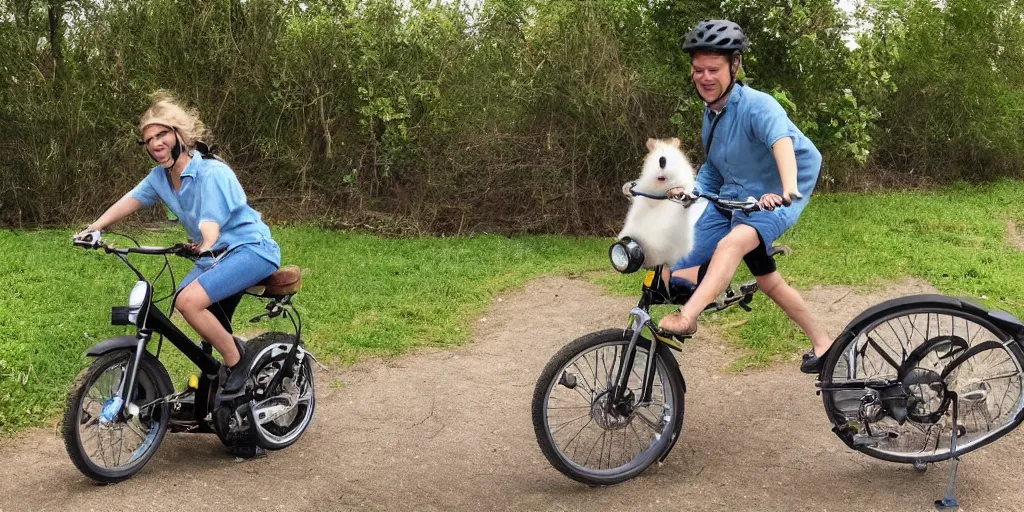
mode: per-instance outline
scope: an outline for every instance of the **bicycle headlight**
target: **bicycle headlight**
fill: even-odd
[[[138,281],[135,285],[130,293],[128,301],[128,310],[129,308],[128,321],[132,324],[136,324],[139,313],[146,303],[150,292],[150,286],[148,282],[144,281]]]
[[[636,271],[641,268],[645,258],[642,250],[639,244],[634,240],[628,237],[624,237],[609,248],[609,255],[613,268],[622,273],[631,273]]]

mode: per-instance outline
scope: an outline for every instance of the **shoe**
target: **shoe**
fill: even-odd
[[[236,445],[228,448],[228,453],[235,457],[236,457],[236,462],[241,462],[248,460],[263,458],[267,456],[267,450],[257,445],[251,444],[244,445]]]
[[[807,374],[820,374],[824,361],[825,356],[824,354],[820,357],[815,355],[813,349],[803,354],[800,367],[800,371]]]
[[[241,360],[232,368],[222,364],[219,371],[219,377],[218,381],[220,385],[217,401],[221,402],[237,398],[243,394],[245,390],[245,386],[248,375]]]
[[[237,351],[239,352],[239,358],[240,362],[244,358],[247,351],[247,347],[246,342],[237,336],[232,336],[235,343]]]
[[[220,386],[220,394],[227,398],[233,398],[239,396],[244,387],[247,375],[245,371],[233,371],[237,368],[244,367],[245,358],[247,350],[245,342],[236,336],[234,336],[234,341],[239,354],[239,361],[234,366],[230,367],[222,364],[219,371],[219,377],[218,382]]]

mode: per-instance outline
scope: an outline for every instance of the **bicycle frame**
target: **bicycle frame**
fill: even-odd
[[[667,304],[682,304],[689,300],[692,292],[684,290],[680,295],[672,297],[671,291],[664,287],[661,278],[666,269],[664,265],[659,265],[655,269],[646,271],[639,302],[629,313],[627,330],[632,330],[631,342],[620,358],[620,367],[613,393],[611,403],[621,400],[625,395],[630,372],[626,370],[632,368],[637,344],[645,329],[649,332],[650,347],[649,356],[642,379],[642,392],[637,403],[638,407],[650,402],[653,387],[654,357],[658,343],[664,343],[672,350],[681,351],[683,341],[673,336],[665,336],[660,334],[650,315],[649,310],[652,305]],[[756,284],[740,285],[738,292],[709,304],[703,309],[718,311],[737,304],[746,311],[751,311],[749,305],[756,290]],[[788,251],[785,247],[780,253]]]
[[[649,312],[650,305],[659,303],[656,296],[659,292],[652,287],[656,279],[660,279],[663,271],[663,266],[659,266],[647,273],[638,305],[629,312],[629,324],[627,331],[632,329],[632,336],[629,344],[620,357],[620,366],[610,403],[615,403],[623,398],[628,387],[628,382],[635,356],[637,344],[645,328],[650,332],[650,344],[649,354],[642,378],[642,391],[637,404],[645,404],[650,402],[653,388],[654,358],[658,343],[664,343],[674,350],[681,350],[683,342],[658,335],[657,331]]]
[[[677,351],[682,350],[682,341],[676,337],[660,335],[649,313],[650,306],[660,304],[683,304],[691,298],[692,290],[686,291],[674,297],[670,285],[661,280],[667,269],[665,265],[659,265],[646,273],[639,302],[630,312],[627,330],[632,329],[630,343],[620,357],[620,365],[609,406],[620,403],[626,396],[630,374],[634,362],[637,344],[645,329],[649,331],[650,348],[642,379],[641,395],[635,405],[642,406],[650,403],[653,387],[655,355],[660,342]],[[760,206],[755,200],[739,201],[725,200],[714,196],[695,194],[673,196],[649,194],[637,191],[635,181],[629,190],[631,195],[658,200],[668,200],[689,206],[695,200],[703,198],[717,207],[747,214],[760,210]],[[642,249],[633,241],[624,239],[609,247],[609,256],[615,269],[626,274],[637,270],[642,262]],[[750,311],[749,303],[757,289],[756,284],[741,285],[738,293],[731,292],[731,286],[725,296],[705,306],[704,310],[721,310],[737,304],[745,310]],[[629,263],[623,267],[616,266],[616,248],[620,259],[624,256]],[[777,252],[774,247],[768,257],[772,257],[779,252],[786,253],[789,249],[780,246]]]
[[[134,355],[125,371],[125,376],[114,398],[120,399],[120,406],[115,415],[122,417],[126,408],[131,415],[138,413],[126,399],[134,395],[139,365],[148,344],[155,333],[167,339],[194,364],[200,369],[201,373],[196,394],[197,398],[209,396],[213,381],[222,364],[214,358],[212,345],[204,341],[198,344],[178,328],[153,300],[153,283],[169,266],[166,256],[170,254],[181,255],[184,247],[180,244],[170,248],[138,248],[116,249],[102,242],[92,245],[118,257],[147,287],[147,293],[137,315],[135,336],[121,336],[100,342],[88,350],[86,355],[95,357],[114,350],[125,349],[133,351]],[[297,340],[289,354],[287,361],[294,363],[301,345],[301,318],[291,301],[291,295],[273,299],[267,307],[268,312],[257,316],[252,322],[264,317],[275,317],[283,314],[291,320],[296,332]],[[126,258],[130,253],[161,255],[165,257],[165,266],[153,281],[149,280]],[[208,426],[199,421],[210,412],[212,403],[197,399],[194,403],[194,416],[202,431],[208,430]],[[118,315],[129,308],[115,306],[112,311],[112,322],[116,325],[130,325],[131,321]],[[287,364],[273,378],[271,385],[279,384],[282,379],[291,375],[293,364]],[[230,324],[231,316],[225,313],[223,320]],[[153,406],[158,400],[144,405],[138,408]],[[167,310],[173,311],[173,298]],[[172,286],[176,287],[171,271]],[[247,292],[240,293],[260,297]]]

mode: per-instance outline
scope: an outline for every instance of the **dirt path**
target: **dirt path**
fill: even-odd
[[[721,369],[739,354],[710,329],[703,329],[679,357],[688,386],[685,423],[681,440],[664,464],[627,483],[609,488],[589,488],[571,481],[550,467],[536,445],[528,410],[535,380],[549,357],[568,341],[590,331],[620,325],[633,300],[602,295],[600,288],[579,280],[547,278],[531,282],[522,290],[497,299],[477,322],[473,343],[460,349],[424,352],[388,360],[377,360],[319,375],[318,409],[311,429],[297,445],[260,460],[235,464],[212,435],[171,435],[141,474],[115,486],[94,486],[76,471],[52,430],[36,430],[0,444],[0,511],[23,510],[616,510],[928,510],[945,489],[946,463],[919,474],[909,467],[882,463],[849,450],[831,433],[811,377],[798,372],[796,361],[763,370],[732,374]],[[1024,510],[1021,433],[1016,432],[992,446],[964,458],[957,490],[964,510]],[[805,293],[811,308],[833,335],[858,312],[884,298],[932,290],[923,282],[904,282],[867,296],[844,288],[818,288]]]

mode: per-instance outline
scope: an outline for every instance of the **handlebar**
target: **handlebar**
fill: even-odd
[[[635,189],[637,182],[633,182],[629,189],[629,193],[634,196],[647,198],[657,200],[667,200],[681,204],[687,207],[697,200],[702,198],[715,205],[721,208],[729,210],[740,211],[747,214],[762,210],[758,201],[752,197],[742,201],[722,199],[716,196],[697,193],[680,195],[657,195],[640,192]],[[792,201],[783,198],[783,206],[790,206]],[[797,196],[798,200],[802,196]]]
[[[222,254],[225,250],[206,251],[201,254],[195,253],[190,244],[178,243],[168,247],[145,246],[118,248],[101,240],[101,231],[91,231],[80,237],[74,237],[73,246],[89,249],[103,249],[107,254],[111,253],[123,255],[132,254],[163,255],[175,255],[188,258],[195,258],[206,255],[215,256]]]

